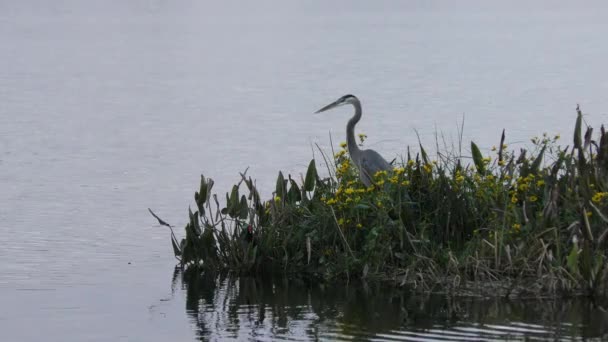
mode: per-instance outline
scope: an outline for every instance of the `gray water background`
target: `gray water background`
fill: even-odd
[[[465,115],[464,152],[472,138],[488,153],[505,127],[509,145],[514,148],[541,133],[561,134],[564,146],[570,143],[575,105],[580,102],[588,122],[596,125],[608,119],[608,19],[608,4],[598,1],[578,4],[556,1],[494,3],[483,1],[258,1],[245,3],[233,1],[8,1],[0,0],[0,308],[0,329],[3,341],[31,341],[43,336],[53,340],[189,340],[196,334],[184,309],[184,297],[172,296],[166,282],[174,267],[167,231],[156,225],[145,209],[151,207],[167,221],[182,227],[201,173],[215,178],[217,190],[223,193],[246,167],[268,195],[279,169],[296,174],[303,171],[312,156],[312,143],[328,146],[330,131],[336,142],[341,141],[350,110],[346,108],[315,116],[310,113],[348,92],[363,100],[364,117],[357,129],[369,135],[367,144],[390,158],[417,144],[416,129],[427,146],[433,146],[435,131],[443,132],[449,142],[458,143],[457,126]]]

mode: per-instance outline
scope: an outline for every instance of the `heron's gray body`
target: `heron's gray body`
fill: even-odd
[[[386,171],[391,170],[391,165],[377,152],[373,150],[360,150],[361,155],[358,162],[353,160],[355,164],[360,163],[356,165],[360,172],[360,178],[364,185],[369,186],[373,183],[374,175],[379,171]]]
[[[325,111],[342,105],[349,104],[353,105],[355,109],[355,115],[348,121],[346,129],[347,143],[349,154],[359,171],[361,180],[365,186],[369,186],[373,184],[374,175],[379,171],[388,171],[392,169],[390,164],[377,152],[371,149],[361,150],[358,146],[356,142],[354,130],[355,126],[361,118],[362,114],[361,102],[354,95],[345,95],[336,101],[328,105],[317,111],[317,113]]]

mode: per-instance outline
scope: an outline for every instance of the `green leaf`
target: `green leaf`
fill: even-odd
[[[282,172],[279,172],[279,173],[276,184],[276,195],[280,197],[282,199],[284,199],[285,195],[285,180],[283,175]]]
[[[579,249],[577,245],[573,245],[572,249],[567,258],[567,266],[571,273],[576,274],[574,275],[578,274],[578,255]]]
[[[294,180],[290,178],[289,180],[290,184],[290,188],[288,192],[288,198],[290,203],[294,203],[302,200],[300,188]]]
[[[304,190],[307,191],[313,191],[315,186],[315,182],[317,177],[317,173],[315,161],[316,160],[312,159],[309,164],[305,179],[304,186]]]
[[[545,144],[534,161],[531,167],[531,172],[533,173],[537,173],[539,169],[540,165],[542,161],[543,156],[546,149],[546,145]]]
[[[189,207],[189,213],[190,223],[194,233],[195,233],[196,236],[199,236],[201,234],[201,230],[198,219],[198,212],[193,213]]]
[[[239,218],[244,220],[245,219],[247,218],[248,214],[248,205],[247,200],[245,195],[242,195],[241,200],[239,206]]]
[[[423,144],[419,144],[421,152],[422,157],[425,164],[428,164],[429,162],[428,156],[422,145]]]
[[[237,216],[239,212],[239,197],[238,186],[234,184],[229,198],[229,203],[227,203],[228,207],[228,214],[233,218]]]
[[[179,247],[177,242],[175,238],[175,237],[172,236],[171,240],[174,253],[175,256],[177,257],[181,256],[182,253],[180,247]]]
[[[485,172],[485,167],[482,154],[477,146],[474,142],[471,142],[471,148],[473,160],[476,167],[478,173],[480,174],[484,174]]]
[[[578,149],[582,149],[582,138],[581,134],[582,128],[582,113],[579,106],[577,104],[576,112],[577,110],[577,117],[575,126],[574,137],[574,147]]]

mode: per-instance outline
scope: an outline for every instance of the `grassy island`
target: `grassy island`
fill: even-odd
[[[178,240],[172,230],[172,243],[175,254],[182,264],[210,270],[229,270],[247,273],[280,272],[328,279],[341,278],[361,278],[389,280],[425,291],[473,291],[481,287],[487,292],[505,295],[599,294],[606,291],[608,250],[608,137],[603,126],[598,134],[584,124],[581,112],[578,108],[572,143],[563,148],[558,137],[545,135],[532,139],[531,148],[514,152],[505,145],[504,130],[498,146],[484,156],[474,142],[470,144],[471,156],[463,156],[460,152],[438,151],[436,160],[431,160],[422,145],[414,156],[408,151],[401,161],[395,161],[392,172],[377,172],[372,186],[366,187],[361,183],[344,144],[330,156],[323,154],[322,161],[312,160],[305,174],[297,179],[279,173],[273,197],[266,201],[262,200],[253,180],[244,174],[222,201],[212,193],[213,180],[202,176],[199,190],[195,193],[196,211],[190,211],[190,220],[185,229],[185,238]],[[322,166],[329,176],[322,178],[317,170]]]

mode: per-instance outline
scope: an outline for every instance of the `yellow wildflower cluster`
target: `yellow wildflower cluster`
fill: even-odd
[[[404,174],[405,170],[405,168],[401,167],[395,167],[393,170],[396,175],[399,176],[403,174]]]
[[[518,177],[516,181],[517,183],[517,189],[521,192],[525,192],[530,189],[531,185],[532,185],[535,178],[534,174],[530,174],[525,177]]]
[[[558,140],[559,140],[561,135],[557,134],[552,138],[550,138],[546,132],[542,134],[542,138],[537,137],[531,138],[531,142],[536,145],[545,145],[550,143],[554,143]]]
[[[377,171],[374,175],[375,178],[378,179],[383,178],[381,177],[386,177],[388,175],[387,171]]]
[[[345,174],[347,174],[350,168],[350,160],[348,159],[346,159],[341,162],[343,163],[338,164],[336,171],[336,175],[338,178],[342,178]]]
[[[346,149],[347,145],[347,144],[346,142],[342,142],[339,144],[342,149]]]
[[[465,178],[461,173],[459,170],[457,172],[456,170],[455,179],[456,183],[461,183],[463,182]]]
[[[428,164],[428,163],[424,165],[423,164],[423,168],[426,173],[431,173],[432,171],[432,164]]]
[[[521,224],[516,223],[512,225],[512,227],[514,231],[514,232],[519,233],[521,230]]]
[[[595,203],[599,203],[603,201],[607,196],[608,198],[608,192],[597,192],[593,195],[592,200]]]
[[[350,181],[345,185],[340,185],[336,191],[335,197],[329,199],[321,198],[321,201],[329,205],[338,205],[338,207],[344,207],[348,204],[355,203],[359,203],[361,200],[361,194],[366,192],[366,188],[359,188],[353,187],[355,181]]]

